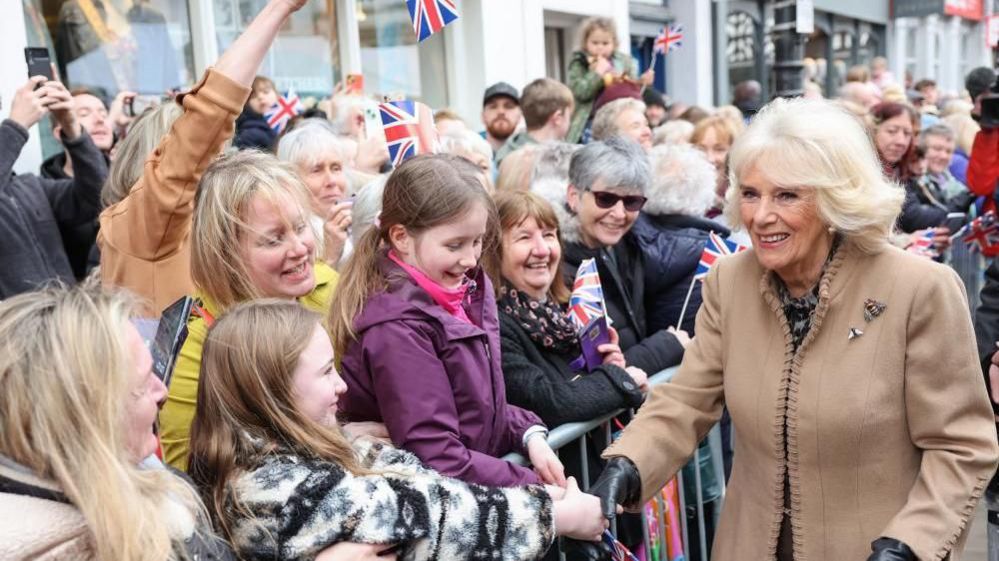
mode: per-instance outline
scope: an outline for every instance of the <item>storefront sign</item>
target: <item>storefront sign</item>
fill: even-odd
[[[930,15],[951,15],[977,21],[983,19],[983,0],[893,0],[893,17],[897,18],[906,17],[922,17]]]
[[[983,0],[945,0],[944,11],[947,15],[953,15],[972,20],[979,21],[983,18]]]
[[[997,44],[999,44],[999,15],[993,15],[988,18],[986,33],[986,42],[988,48],[996,48]]]
[[[813,0],[797,0],[796,5],[796,32],[802,34],[810,34],[814,32],[814,12],[815,10]]]
[[[906,17],[922,17],[935,14],[942,14],[944,7],[944,0],[893,0],[893,17],[897,18]]]

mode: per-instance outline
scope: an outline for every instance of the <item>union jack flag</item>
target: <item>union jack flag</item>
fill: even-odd
[[[748,247],[722,237],[712,231],[710,233],[695,273],[694,279],[704,280],[711,268],[719,258],[746,250]]]
[[[408,100],[382,103],[378,106],[393,168],[397,166],[407,159],[418,154],[432,153],[437,150],[438,138],[431,110],[424,104]]]
[[[569,302],[568,317],[580,334],[591,322],[605,315],[605,308],[602,287],[595,259],[590,258],[583,261],[578,268]]]
[[[983,215],[976,218],[971,222],[962,227],[953,237],[961,236],[963,242],[969,245],[972,250],[980,251],[986,254],[995,249],[995,246],[999,245],[999,222],[994,212],[989,211]]]
[[[936,232],[935,228],[931,228],[926,230],[915,239],[906,249],[907,251],[923,257],[931,258],[935,258],[939,255],[933,244],[933,239]]]
[[[454,0],[406,0],[409,12],[418,41],[422,42],[460,17]]]
[[[291,118],[304,112],[304,108],[297,94],[292,87],[285,95],[279,97],[276,103],[269,109],[265,112],[264,116],[267,120],[268,125],[277,133],[281,132]]]
[[[683,25],[671,25],[663,28],[655,40],[653,49],[655,53],[665,55],[682,46],[683,36]]]

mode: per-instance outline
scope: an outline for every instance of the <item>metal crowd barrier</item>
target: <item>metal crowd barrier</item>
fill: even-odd
[[[695,561],[689,555],[691,541],[695,539],[699,547],[699,561],[709,561],[709,546],[706,534],[705,501],[700,472],[701,449],[697,448],[690,462],[693,466],[695,497],[686,497],[682,472],[677,472],[677,491],[679,499],[679,518],[682,530],[684,560]],[[626,410],[622,410],[585,422],[566,423],[550,430],[548,438],[549,445],[556,451],[578,440],[581,469],[580,487],[585,491],[589,486],[590,478],[585,435],[597,427],[605,426],[608,444],[612,433],[611,420]],[[710,455],[720,493],[714,512],[712,524],[716,529],[725,493],[725,482],[720,428],[716,425],[708,435]],[[663,542],[660,556],[653,559],[645,508],[641,512],[645,557],[646,561],[667,561],[665,542],[665,528],[661,523],[658,532]],[[674,367],[660,372],[648,378],[650,387],[669,382],[678,369]],[[697,528],[695,537],[690,535],[692,530],[687,521],[688,504],[696,511]],[[504,456],[505,460],[525,466],[530,462],[519,454],[512,453]],[[654,498],[663,513],[664,507],[662,496]],[[564,554],[560,551],[560,558],[564,559]],[[612,528],[612,533],[616,534],[616,528]]]

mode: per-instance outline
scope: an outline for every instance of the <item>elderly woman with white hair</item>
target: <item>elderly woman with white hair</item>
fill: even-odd
[[[701,151],[690,145],[658,146],[651,152],[652,180],[646,191],[647,201],[632,230],[645,257],[646,306],[650,331],[676,326],[694,335],[694,319],[701,302],[700,287],[697,283],[690,292],[690,299],[686,298],[710,231],[727,238],[731,235],[729,228],[704,217],[715,201],[715,169]]]
[[[623,136],[639,143],[646,152],[652,148],[652,133],[645,115],[646,106],[641,100],[630,98],[622,98],[610,102],[600,108],[593,117],[592,134],[592,140],[605,140],[614,136]]]
[[[857,120],[827,101],[776,101],[761,112],[732,148],[728,213],[732,221],[748,230],[754,249],[718,261],[705,279],[696,335],[672,384],[658,385],[619,440],[603,453],[609,464],[590,491],[604,499],[605,516],[613,517],[615,502],[635,508],[659,490],[689,457],[727,404],[736,434],[733,471],[714,544],[713,559],[839,559],[902,560],[959,559],[977,503],[999,460],[995,426],[977,358],[969,310],[958,275],[947,267],[889,246],[888,239],[904,198],[900,189],[885,179],[869,136]]]
[[[299,125],[281,138],[277,147],[277,158],[293,165],[310,192],[310,221],[318,236],[317,245],[322,248],[321,255],[324,261],[335,268],[344,256],[349,255],[351,245],[349,233],[352,222],[352,201],[346,197],[348,185],[345,169],[346,153],[344,144],[325,120],[309,119]]]

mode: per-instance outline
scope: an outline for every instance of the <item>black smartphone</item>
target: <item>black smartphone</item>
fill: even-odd
[[[947,216],[944,224],[949,230],[952,235],[963,227],[966,222],[967,217],[966,213],[960,212],[950,212]]]
[[[24,52],[27,65],[29,78],[40,75],[45,77],[49,80],[54,80],[51,63],[51,59],[48,50],[43,47],[25,47]]]
[[[153,363],[154,373],[169,387],[174,366],[181,347],[187,336],[187,325],[194,302],[192,298],[185,296],[165,309],[159,321],[155,336],[150,347]]]

